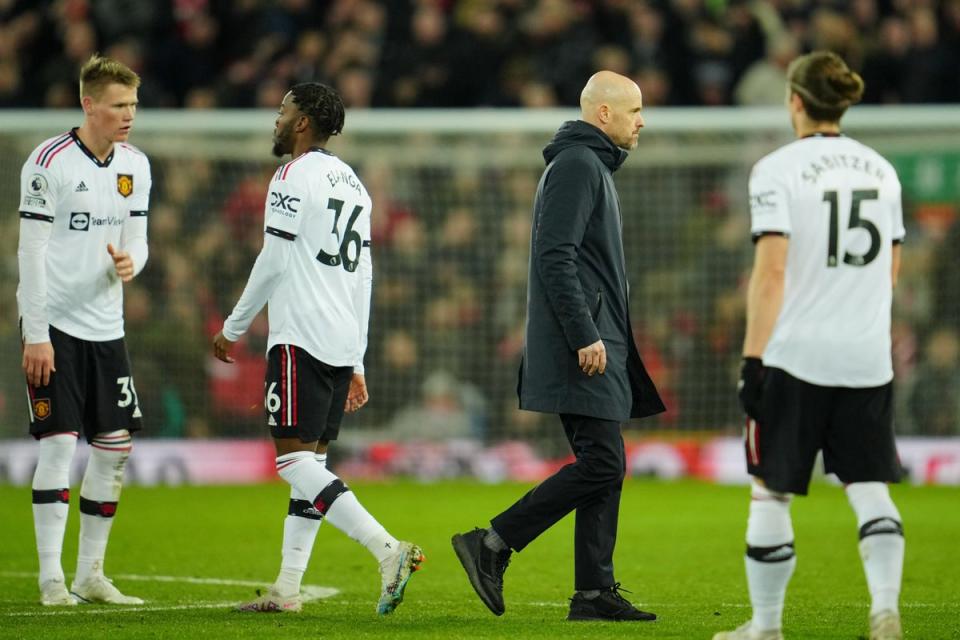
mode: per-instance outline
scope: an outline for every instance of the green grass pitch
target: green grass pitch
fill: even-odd
[[[424,485],[408,482],[353,485],[359,498],[395,536],[421,543],[428,559],[408,587],[404,604],[392,615],[381,619],[374,613],[379,586],[375,563],[368,553],[327,523],[321,528],[304,584],[336,588],[337,595],[307,603],[302,614],[238,614],[228,606],[252,596],[255,584],[271,583],[279,564],[281,530],[288,492],[283,483],[244,487],[127,488],[124,492],[107,557],[106,571],[123,591],[146,598],[148,604],[131,610],[90,605],[64,610],[39,606],[29,489],[0,486],[0,638],[284,638],[358,639],[363,638],[508,638],[512,640],[611,637],[709,639],[713,632],[739,625],[749,614],[742,559],[748,496],[745,487],[723,487],[689,481],[667,483],[628,479],[623,496],[616,561],[618,577],[634,602],[661,617],[654,623],[566,623],[564,619],[572,587],[572,517],[564,520],[515,557],[505,577],[506,614],[499,619],[488,612],[472,591],[448,543],[452,534],[481,524],[521,495],[526,485],[484,485],[459,481]],[[809,498],[795,500],[793,510],[799,564],[786,599],[785,635],[792,639],[866,638],[868,610],[866,588],[857,552],[855,519],[840,488],[816,483]],[[904,518],[908,546],[901,606],[906,638],[925,640],[960,639],[960,489],[896,486],[892,492]],[[64,550],[64,565],[70,580],[76,559],[78,519],[75,487]]]

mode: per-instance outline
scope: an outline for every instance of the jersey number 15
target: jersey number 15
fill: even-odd
[[[870,234],[870,245],[865,254],[857,255],[845,252],[843,258],[844,263],[853,266],[865,266],[874,260],[879,253],[881,239],[879,230],[872,222],[860,217],[860,210],[861,202],[865,200],[876,200],[879,192],[875,189],[868,190],[853,190],[852,195],[852,201],[848,229],[862,228]],[[824,192],[822,200],[830,204],[830,217],[828,255],[827,266],[831,268],[838,266],[839,225],[838,198],[838,192],[832,190]]]

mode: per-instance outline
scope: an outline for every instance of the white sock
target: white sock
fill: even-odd
[[[905,542],[900,515],[890,496],[887,484],[880,482],[851,483],[846,488],[849,501],[856,514],[859,530],[859,549],[872,602],[871,615],[884,611],[898,612],[898,603],[901,584]]]
[[[65,580],[61,564],[62,545],[69,508],[69,472],[77,441],[77,433],[59,433],[43,437],[39,441],[39,454],[32,484],[34,526],[39,563],[39,585],[51,580]]]
[[[323,514],[330,523],[364,546],[381,562],[394,553],[398,545],[398,541],[387,533],[383,527],[362,507],[354,495],[338,477],[316,461],[312,452],[304,451],[290,453],[276,459],[278,473],[302,494],[315,496],[312,500],[315,508]]]
[[[365,547],[381,563],[395,553],[399,545],[398,540],[391,536],[379,522],[361,505],[352,491],[348,491],[340,496],[338,500],[334,502],[327,514],[327,520],[332,524]]]
[[[786,588],[797,564],[793,544],[794,536],[789,511],[791,496],[770,491],[757,483],[753,483],[746,539],[748,548],[745,560],[746,572],[753,611],[752,626],[760,630],[781,629],[782,617]]]
[[[322,522],[322,517],[312,504],[312,496],[307,496],[291,486],[290,506],[284,524],[281,568],[273,587],[282,595],[289,596],[300,593],[302,579],[308,565],[315,539]],[[316,454],[314,457],[316,462],[325,468],[326,454]]]
[[[91,442],[91,453],[83,479],[80,495],[81,526],[76,577],[74,581],[78,583],[103,575],[103,566],[105,553],[121,491],[124,469],[132,447],[132,439],[127,429],[98,434]]]

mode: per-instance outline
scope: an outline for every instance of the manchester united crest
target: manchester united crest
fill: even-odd
[[[41,399],[34,399],[32,402],[34,416],[38,420],[43,420],[50,416],[51,410],[51,404],[50,399],[45,398]]]
[[[117,174],[117,192],[124,197],[127,197],[131,195],[133,191],[133,176],[130,174]]]

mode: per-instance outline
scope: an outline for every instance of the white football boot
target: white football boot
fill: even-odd
[[[45,581],[41,586],[41,604],[44,606],[75,606],[78,604],[76,599],[70,595],[62,578],[58,578]]]
[[[425,558],[420,547],[409,542],[400,541],[398,550],[380,564],[381,584],[381,592],[377,607],[377,614],[386,615],[394,611],[403,599],[405,588],[413,572],[417,571]]]
[[[732,631],[718,633],[713,636],[713,640],[783,640],[781,629],[765,630],[753,629],[751,620]]]
[[[140,605],[145,603],[142,599],[122,594],[112,583],[108,578],[101,575],[89,577],[81,583],[73,582],[70,591],[81,603],[132,605]]]
[[[294,612],[300,612],[302,609],[302,598],[299,593],[291,596],[282,596],[272,585],[264,595],[258,588],[257,593],[258,597],[252,601],[238,606],[236,611],[247,612],[272,613]]]
[[[870,640],[902,640],[902,632],[900,618],[899,614],[892,611],[882,611],[870,616]]]

